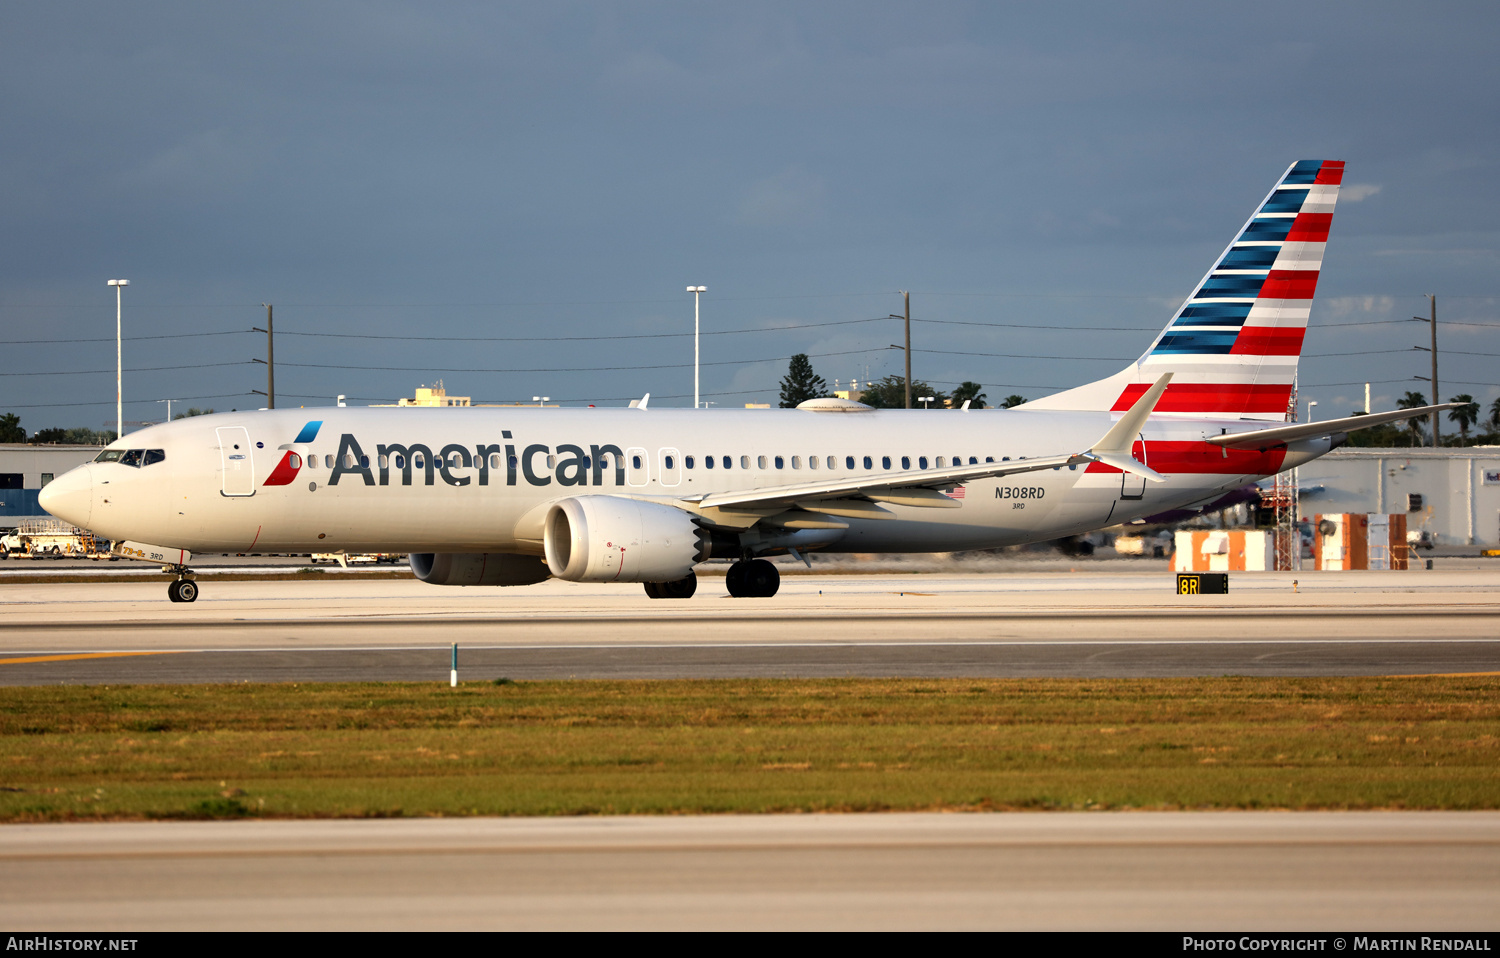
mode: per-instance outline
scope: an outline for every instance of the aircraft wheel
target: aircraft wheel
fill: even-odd
[[[183,601],[179,591],[182,580],[173,580],[168,587],[168,594],[170,601],[175,603]]]
[[[169,597],[172,601],[190,603],[196,600],[199,590],[195,582],[189,579],[178,579],[169,585]]]
[[[732,597],[746,597],[750,595],[746,582],[746,572],[749,562],[739,561],[731,565],[726,574],[726,589]]]
[[[657,584],[659,598],[689,599],[695,594],[697,582],[695,574],[691,572],[682,579]]]
[[[772,563],[764,559],[755,559],[746,564],[744,578],[747,595],[755,597],[773,597],[779,589],[779,573]]]
[[[643,583],[645,593],[651,598],[656,599],[664,597],[661,592],[659,583],[649,582]]]

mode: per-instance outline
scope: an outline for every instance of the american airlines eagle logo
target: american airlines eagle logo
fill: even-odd
[[[314,441],[322,425],[322,421],[308,421],[300,431],[293,443],[279,447],[285,453],[263,485],[268,486],[288,485],[295,479],[303,465],[302,456],[291,447],[308,444]]]

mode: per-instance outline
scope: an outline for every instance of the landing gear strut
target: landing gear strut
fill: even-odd
[[[697,581],[694,573],[690,572],[687,576],[681,579],[667,582],[655,583],[648,582],[643,584],[645,591],[648,596],[655,599],[686,599],[692,597],[696,590]]]
[[[192,603],[198,596],[199,588],[194,580],[188,577],[191,570],[183,566],[164,567],[164,571],[176,574],[177,578],[168,585],[168,598],[173,602],[179,602]]]
[[[770,597],[775,595],[779,588],[779,573],[772,563],[764,559],[754,559],[734,563],[728,571],[726,578],[727,589],[732,597]]]

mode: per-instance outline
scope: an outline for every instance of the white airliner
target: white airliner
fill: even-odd
[[[1203,502],[1322,455],[1342,443],[1350,430],[1427,414],[1446,405],[1305,424],[1287,423],[1296,369],[1344,163],[1303,160],[1291,166],[1141,358],[1114,376],[1008,410],[878,410],[842,400],[814,400],[794,410],[680,410],[633,408],[345,408],[277,410],[210,415],[149,427],[115,441],[94,461],[53,480],[39,495],[47,512],[116,541],[115,554],[163,564],[172,600],[192,602],[199,591],[188,567],[192,552],[405,552],[418,579],[437,585],[524,585],[546,580],[638,582],[652,598],[689,598],[695,590],[694,564],[711,557],[733,558],[726,585],[731,596],[773,596],[780,577],[764,556],[813,552],[912,552],[984,549],[1069,536]]]

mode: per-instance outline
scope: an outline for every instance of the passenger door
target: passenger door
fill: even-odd
[[[247,429],[243,427],[217,427],[217,433],[220,447],[222,471],[222,481],[221,494],[227,497],[245,497],[254,495],[254,478],[253,455]]]

